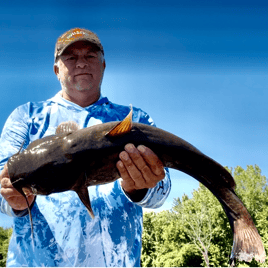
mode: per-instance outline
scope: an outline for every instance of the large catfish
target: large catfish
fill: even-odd
[[[137,146],[142,144],[152,149],[158,156],[166,167],[179,170],[193,177],[203,184],[215,195],[222,205],[230,223],[234,236],[231,260],[237,259],[250,262],[254,256],[257,261],[265,262],[265,251],[261,239],[249,213],[234,191],[235,185],[234,179],[226,169],[212,159],[202,153],[189,143],[178,137],[161,129],[138,123],[132,123],[132,109],[130,113],[122,122],[110,122],[82,129],[78,129],[74,122],[60,124],[55,135],[46,137],[33,142],[23,151],[11,157],[8,161],[8,171],[13,187],[19,191],[27,200],[22,188],[28,188],[35,194],[47,195],[54,193],[72,190],[76,192],[92,217],[94,216],[91,206],[87,188],[88,186],[104,184],[117,180],[120,176],[116,167],[116,163],[119,159],[119,154],[127,143],[131,143]],[[31,221],[32,233],[33,231],[31,212],[28,208]]]

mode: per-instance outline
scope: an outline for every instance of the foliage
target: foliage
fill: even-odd
[[[5,267],[6,265],[7,254],[9,242],[12,233],[12,229],[11,228],[7,229],[2,229],[4,228],[0,227],[0,267]]]
[[[154,266],[163,267],[186,266],[190,267],[205,266],[229,266],[229,258],[231,251],[233,240],[233,236],[228,219],[221,205],[215,197],[207,188],[200,184],[198,189],[194,191],[191,199],[185,194],[181,199],[177,198],[174,202],[172,211],[163,211],[159,213],[144,213],[144,220],[143,244],[142,253],[142,266],[150,267]],[[262,175],[259,166],[247,166],[246,170],[238,166],[234,170],[226,168],[233,176],[237,185],[236,189],[236,193],[246,206],[252,217],[262,238],[267,253],[268,251],[268,190],[266,177]],[[250,263],[237,263],[238,266],[267,266],[268,262],[260,264],[254,260]]]

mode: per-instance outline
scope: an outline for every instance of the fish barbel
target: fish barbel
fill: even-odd
[[[254,258],[260,262],[265,262],[265,251],[259,234],[248,211],[235,193],[235,181],[229,172],[218,163],[201,152],[188,142],[170,133],[155,127],[139,123],[132,123],[132,109],[130,113],[122,122],[110,122],[81,129],[73,122],[69,122],[59,125],[55,135],[42,138],[31,143],[25,150],[14,155],[8,160],[8,171],[13,187],[27,199],[22,188],[27,188],[37,195],[44,195],[71,190],[76,192],[92,217],[95,217],[91,206],[87,187],[113,182],[121,177],[115,165],[119,159],[119,154],[127,143],[131,143],[136,146],[144,145],[150,148],[160,159],[165,167],[181,171],[195,178],[209,189],[217,198],[222,205],[230,223],[233,233],[233,246],[231,254],[231,260],[236,259],[249,262]],[[33,230],[31,212],[28,204],[28,209],[31,222],[32,234]]]

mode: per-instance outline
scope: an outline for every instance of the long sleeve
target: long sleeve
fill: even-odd
[[[171,188],[171,183],[170,176],[169,172],[167,168],[165,168],[165,178],[161,181],[153,188],[148,189],[147,193],[141,201],[134,203],[144,208],[156,209],[162,206],[167,198],[170,192]],[[132,201],[128,196],[126,193],[127,198],[131,201]]]
[[[14,110],[8,118],[5,124],[1,135],[0,142],[0,172],[8,160],[10,156],[15,155],[13,154],[18,153],[22,145],[27,143],[28,130],[27,117],[27,106],[21,106]],[[11,208],[8,204],[6,200],[0,195],[0,211],[10,216],[16,216]]]

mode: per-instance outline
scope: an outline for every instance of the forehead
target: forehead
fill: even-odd
[[[76,54],[82,51],[87,53],[92,52],[97,52],[101,50],[95,45],[89,42],[85,41],[77,41],[66,48],[62,54],[62,55],[75,54]]]

